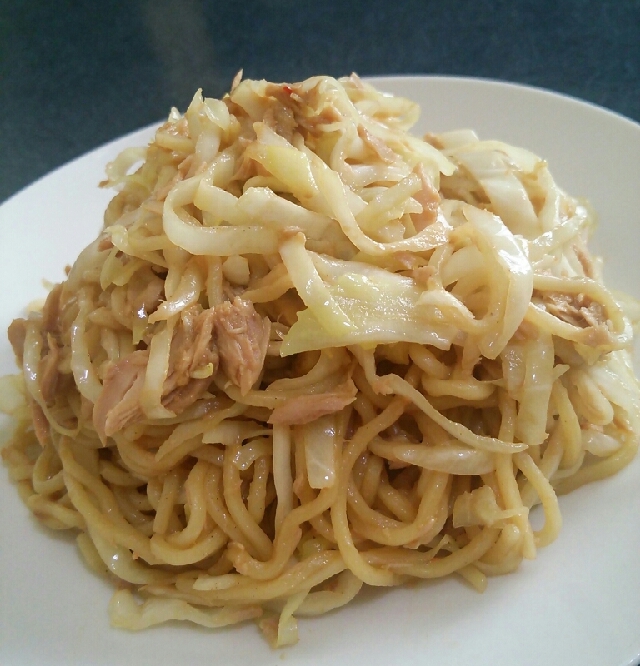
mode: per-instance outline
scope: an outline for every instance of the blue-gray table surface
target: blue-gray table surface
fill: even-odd
[[[425,74],[476,76],[534,85],[585,99],[640,122],[640,0],[472,0],[381,0],[312,2],[308,0],[143,0],[86,2],[66,0],[0,0],[0,202],[61,164],[120,135],[165,117],[172,105],[184,110],[199,86],[210,97],[226,92],[235,73],[243,67],[246,77],[290,81],[321,73],[330,75]]]

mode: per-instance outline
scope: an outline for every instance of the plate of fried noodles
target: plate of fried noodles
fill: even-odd
[[[640,126],[605,110],[549,92],[491,81],[417,76],[375,79],[316,77],[291,84],[245,79],[239,74],[221,100],[198,91],[164,121],[115,141],[61,168],[0,206],[1,281],[0,398],[2,444],[0,584],[0,662],[18,664],[316,663],[635,664],[640,656],[640,387],[634,372],[634,333],[640,321],[640,161]]]

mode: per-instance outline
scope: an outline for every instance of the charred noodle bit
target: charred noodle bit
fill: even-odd
[[[108,167],[106,185],[120,189],[108,206],[101,235],[79,255],[65,282],[53,288],[42,310],[12,323],[7,332],[22,374],[1,379],[0,408],[17,420],[14,437],[1,454],[28,507],[49,528],[78,530],[78,547],[92,568],[107,571],[119,589],[108,608],[113,626],[135,630],[172,620],[184,620],[214,628],[254,618],[272,646],[297,642],[297,616],[321,614],[350,602],[364,584],[386,586],[456,573],[481,591],[488,575],[510,572],[556,538],[562,521],[556,494],[617,472],[635,456],[640,428],[640,392],[631,364],[632,325],[622,303],[604,286],[586,244],[593,224],[586,208],[556,186],[544,161],[527,151],[462,130],[418,139],[407,133],[419,114],[415,103],[380,93],[354,75],[339,81],[322,76],[291,85],[237,79],[223,100],[205,99],[198,91],[184,116],[174,110],[146,149],[129,149]],[[541,503],[545,526],[534,532],[528,511]]]

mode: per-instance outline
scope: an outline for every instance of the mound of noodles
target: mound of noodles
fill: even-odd
[[[600,264],[586,248],[593,221],[589,209],[557,187],[544,161],[525,150],[461,130],[417,139],[407,133],[419,114],[414,102],[380,93],[354,75],[340,80],[321,76],[291,85],[239,79],[221,101],[196,95],[184,116],[173,110],[147,148],[126,150],[108,168],[106,185],[120,189],[106,210],[103,230],[50,293],[42,309],[12,323],[9,334],[22,374],[3,379],[4,409],[15,416],[17,430],[2,455],[27,505],[47,527],[77,530],[79,550],[95,569],[108,572],[118,585],[109,609],[113,625],[135,630],[178,618],[214,628],[255,618],[273,646],[297,641],[297,617],[323,613],[348,603],[364,585],[383,586],[457,574],[482,591],[488,575],[510,572],[557,536],[562,522],[556,495],[616,472],[635,456],[640,428],[640,395],[630,356],[634,303],[602,285]],[[528,513],[541,502],[545,524],[534,531]]]

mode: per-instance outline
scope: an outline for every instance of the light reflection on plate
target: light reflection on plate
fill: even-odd
[[[300,644],[282,651],[270,651],[254,624],[214,632],[176,624],[133,634],[109,628],[106,609],[112,588],[84,567],[70,537],[51,534],[37,525],[20,502],[3,468],[0,473],[0,663],[15,664],[218,664],[351,664],[470,664],[484,666],[496,664],[586,666],[627,666],[640,660],[640,458],[615,478],[584,488],[560,500],[565,524],[558,540],[512,575],[493,579],[482,596],[455,579],[398,590],[372,590],[348,607],[322,618],[300,620]],[[423,106],[418,132],[473,127],[482,138],[495,138],[525,147],[546,158],[558,183],[573,195],[588,197],[601,219],[592,247],[604,256],[607,284],[640,296],[640,126],[612,113],[569,98],[534,89],[488,81],[434,77],[399,77],[374,80],[381,89],[413,98]],[[60,281],[63,269],[96,234],[110,193],[97,189],[106,165],[124,146],[144,144],[152,132],[147,128],[98,149],[45,177],[0,206],[0,374],[15,371],[4,330],[28,302],[45,296],[42,280]]]

